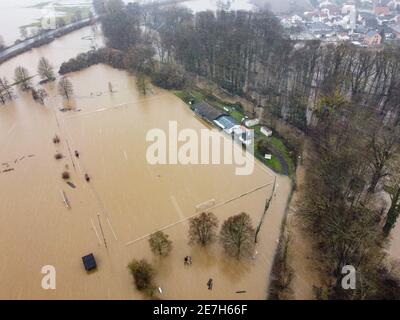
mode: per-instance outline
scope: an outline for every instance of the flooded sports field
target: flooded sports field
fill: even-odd
[[[57,93],[57,82],[43,85],[49,95],[44,106],[34,102],[30,94],[16,90],[17,99],[0,107],[0,299],[139,299],[144,298],[135,288],[127,266],[132,259],[146,258],[152,263],[157,273],[154,283],[163,290],[160,299],[266,299],[270,270],[278,240],[290,187],[289,178],[277,176],[257,162],[253,174],[246,176],[236,176],[236,165],[150,165],[146,159],[146,152],[150,144],[146,140],[147,131],[157,127],[168,132],[169,121],[177,121],[179,130],[188,128],[198,131],[207,128],[180,99],[169,92],[153,87],[147,95],[140,94],[133,75],[99,64],[82,71],[68,75],[74,87],[71,111],[63,112],[64,103]],[[250,215],[255,227],[260,223],[266,202],[271,195],[276,180],[276,187],[272,202],[263,222],[255,254],[252,259],[239,261],[225,256],[218,241],[206,250],[187,244],[188,219],[200,212],[195,208],[208,201],[213,202],[210,210],[218,217],[220,224],[228,217],[244,212]],[[0,75],[12,79],[16,65],[23,65],[34,75],[39,58],[45,55],[56,67],[78,53],[88,51],[94,42],[102,46],[101,34],[93,41],[86,40],[92,36],[92,28],[85,28],[57,40],[46,46],[28,52],[0,65]],[[173,242],[172,254],[162,259],[153,256],[148,245],[148,235],[162,228]],[[56,290],[44,290],[41,285],[43,275],[41,271],[46,264],[56,268]],[[89,253],[95,254],[99,270],[89,274],[83,268],[81,257]],[[64,171],[71,173],[70,184],[65,183],[61,176]],[[206,283],[210,277],[215,281],[213,291],[208,290]],[[184,265],[183,260],[188,254],[194,263],[189,267]],[[60,136],[60,144],[53,144],[54,135]],[[59,160],[53,158],[58,152],[64,156]],[[91,177],[90,183],[85,182],[85,173]],[[113,92],[109,93],[109,83],[113,84]],[[74,154],[75,150],[79,150],[79,159]],[[35,85],[40,79],[33,78]]]

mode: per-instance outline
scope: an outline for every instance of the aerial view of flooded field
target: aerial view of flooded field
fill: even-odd
[[[207,304],[206,300],[234,300],[224,314],[245,314],[251,300],[389,300],[400,299],[400,93],[397,89],[400,82],[400,4],[395,1],[371,1],[183,0],[62,0],[56,1],[22,0],[13,2],[0,0],[0,300],[131,300],[132,305],[149,306],[153,315],[185,315],[189,308],[163,304],[163,300],[199,300],[197,307]]]
[[[163,291],[162,298],[235,299],[265,299],[268,277],[277,243],[289,188],[289,181],[257,163],[253,174],[249,176],[235,176],[235,165],[149,165],[146,160],[146,132],[154,127],[168,130],[169,121],[177,121],[179,127],[200,130],[206,127],[181,100],[169,92],[153,87],[151,94],[144,96],[140,94],[133,76],[104,65],[99,65],[70,75],[70,79],[75,89],[72,112],[62,112],[63,102],[52,83],[44,86],[49,96],[44,105],[36,104],[29,94],[18,93],[18,98],[0,109],[1,151],[1,224],[1,298],[95,298],[128,299],[142,297],[134,290],[127,265],[132,258],[146,258],[153,260],[158,270],[156,281]],[[263,223],[254,259],[238,264],[234,259],[225,257],[217,244],[209,251],[187,245],[188,218],[198,214],[196,206],[211,199],[215,201],[213,212],[221,222],[232,214],[249,213],[255,225],[259,223],[277,177],[276,193],[270,212]],[[45,56],[57,65],[87,48],[90,43],[83,38],[92,35],[92,28],[84,28],[43,47],[21,55],[1,65],[1,74],[11,73],[18,64],[36,66],[41,56]],[[151,257],[146,236],[161,229],[169,234],[174,244],[172,254],[164,260]],[[41,267],[51,265],[57,269],[57,291],[44,291],[41,286]],[[95,254],[99,267],[98,272],[88,275],[82,267],[81,257],[90,252]],[[62,180],[61,175],[67,169],[71,174],[71,186]],[[193,258],[193,266],[185,268],[183,258],[188,255]],[[210,292],[205,284],[211,276],[214,280],[214,290]],[[57,134],[62,142],[56,146],[52,140]],[[60,161],[53,158],[58,152],[64,156]],[[89,185],[85,180],[85,173],[92,177]],[[113,94],[108,89],[109,81],[114,86]],[[79,149],[79,159],[72,154]],[[101,46],[101,35],[96,36]]]

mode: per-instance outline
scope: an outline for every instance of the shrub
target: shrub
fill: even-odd
[[[168,235],[167,235],[161,231],[155,232],[157,233],[152,234],[149,240],[149,244],[151,249],[153,253],[160,256],[164,256],[164,257],[168,255],[172,249],[172,242],[168,239]]]
[[[153,268],[146,260],[142,259],[143,260],[133,260],[129,263],[128,267],[130,270],[135,282],[136,288],[140,291],[144,291],[150,294],[152,294],[154,290],[153,279],[155,273]]]
[[[268,141],[264,139],[263,139],[258,142],[257,147],[261,154],[263,155],[267,154],[271,154]]]
[[[198,244],[202,246],[205,246],[213,241],[216,237],[216,230],[218,225],[218,221],[216,217],[213,213],[203,213],[195,218],[190,219],[189,235],[189,244]]]

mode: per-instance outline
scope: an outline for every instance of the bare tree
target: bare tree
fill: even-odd
[[[13,99],[13,90],[11,86],[9,84],[7,79],[5,78],[1,79],[0,77],[0,102],[4,104],[8,98],[8,100],[11,100]]]
[[[0,103],[5,104],[6,100],[6,98],[3,93],[4,92],[0,90]]]
[[[400,170],[398,162],[395,167],[391,169],[391,174],[388,178],[388,182],[385,189],[389,194],[391,200],[391,204],[385,219],[385,223],[383,229],[385,236],[388,236],[393,228],[394,228],[398,218],[400,215]]]
[[[32,78],[29,74],[28,70],[25,68],[21,66],[18,66],[15,70],[15,75],[14,79],[15,81],[23,91],[28,90],[31,86],[31,78]]]
[[[42,57],[39,62],[38,67],[38,73],[40,77],[43,81],[51,81],[55,80],[55,77],[53,67],[45,57]]]
[[[274,300],[288,300],[293,298],[293,293],[291,289],[291,285],[294,275],[294,271],[290,264],[289,259],[289,248],[291,244],[291,235],[289,231],[285,230],[280,240],[277,250],[273,265],[271,274],[272,278],[269,291],[269,299]]]
[[[370,164],[373,172],[372,177],[368,191],[371,193],[375,192],[376,187],[381,179],[389,174],[387,167],[389,163],[398,150],[399,148],[399,141],[400,127],[391,128],[387,128],[383,128],[377,129],[372,128],[373,131],[369,147],[371,155]]]
[[[149,244],[151,249],[154,254],[164,257],[168,255],[171,252],[172,248],[172,242],[167,238],[170,237],[161,231],[158,231],[150,236],[149,240]]]
[[[26,27],[21,27],[20,30],[20,34],[22,38],[22,39],[26,39],[28,36],[28,32]]]
[[[255,242],[254,244],[255,231],[252,225],[251,219],[249,215],[245,213],[240,214],[229,218],[223,223],[220,235],[220,240],[227,254],[234,257],[239,258],[248,256],[253,253]]]
[[[5,78],[1,79],[0,77],[0,91],[1,91],[11,100],[13,97],[13,89],[10,85],[7,79]]]
[[[218,224],[218,220],[214,214],[210,212],[208,213],[203,212],[198,216],[190,219],[189,236],[189,244],[197,244],[203,246],[205,246],[215,240],[216,236],[216,231]]]
[[[64,77],[62,77],[59,82],[58,87],[59,94],[66,99],[69,100],[73,94],[73,88],[72,84],[68,78]]]
[[[47,96],[47,92],[43,89],[39,89],[37,90],[33,88],[32,89],[32,95],[33,99],[41,104],[44,104],[44,101]]]

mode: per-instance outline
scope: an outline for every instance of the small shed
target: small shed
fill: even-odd
[[[272,130],[271,130],[268,128],[264,126],[262,126],[260,130],[261,133],[268,137],[271,137],[273,133]]]
[[[86,271],[90,271],[95,269],[97,268],[97,264],[94,256],[92,253],[83,257],[82,258],[83,263],[86,270]]]

